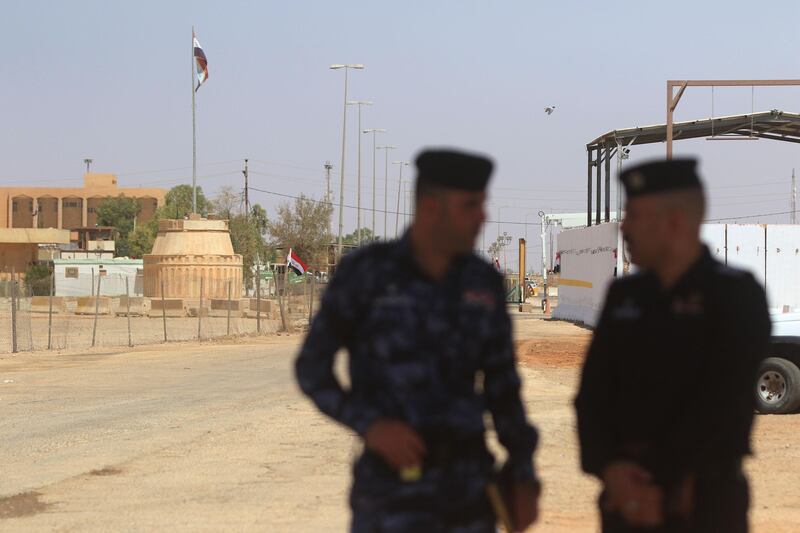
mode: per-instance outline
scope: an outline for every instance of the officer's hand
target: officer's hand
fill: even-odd
[[[538,487],[532,483],[519,482],[515,484],[513,488],[513,500],[512,504],[513,520],[514,527],[516,532],[520,532],[524,531],[538,519],[538,502],[540,491]]]
[[[379,419],[371,424],[365,433],[364,438],[366,447],[377,453],[391,466],[397,470],[404,468],[419,466],[426,452],[425,446],[419,435],[406,423],[398,420],[386,419]]]
[[[657,526],[663,522],[663,493],[661,489],[652,483],[652,477],[649,472],[634,463],[619,461],[610,464],[603,472],[603,481],[605,485],[606,495],[605,507],[609,511],[618,511],[627,523],[634,526]]]

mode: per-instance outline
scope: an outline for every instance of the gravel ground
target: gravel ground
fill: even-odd
[[[129,349],[87,349],[0,355],[0,457],[4,457],[0,488],[0,531],[264,531],[291,532],[346,531],[349,516],[346,504],[350,461],[359,450],[358,440],[349,432],[324,418],[299,394],[292,379],[291,366],[301,335],[259,337],[200,343],[174,343]],[[594,504],[599,485],[579,471],[572,402],[588,331],[570,324],[528,317],[515,320],[525,402],[542,438],[536,461],[545,485],[541,520],[533,530],[556,533],[597,531]],[[797,489],[800,416],[758,416],[755,432],[756,457],[746,462],[755,495],[751,516],[754,533],[800,531],[800,493]]]

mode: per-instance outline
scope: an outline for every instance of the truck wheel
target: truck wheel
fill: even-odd
[[[756,408],[760,413],[769,414],[784,414],[796,411],[800,405],[800,369],[790,361],[777,357],[771,357],[763,360],[759,369],[757,376],[755,391]]]

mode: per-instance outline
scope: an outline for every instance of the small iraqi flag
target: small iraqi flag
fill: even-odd
[[[307,271],[308,267],[290,247],[287,257],[287,266],[295,271],[298,275],[302,275]]]
[[[193,31],[193,52],[195,63],[197,79],[198,79],[197,87],[195,89],[195,93],[199,88],[208,78],[208,71],[207,60],[203,50]]]

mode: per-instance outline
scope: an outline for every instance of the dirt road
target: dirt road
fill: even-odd
[[[126,351],[87,352],[57,355],[41,353],[0,356],[0,455],[3,459],[0,480],[0,531],[275,531],[282,532],[345,531],[348,521],[346,502],[350,460],[360,448],[352,434],[323,418],[297,393],[291,374],[291,364],[300,336],[240,340],[235,343],[165,345]],[[542,519],[534,532],[596,532],[593,502],[598,488],[593,480],[579,473],[571,401],[588,332],[569,324],[528,319],[515,320],[526,404],[543,437],[536,461],[545,484]],[[796,485],[800,461],[800,416],[758,417],[755,441],[757,458],[747,463],[755,493],[752,516],[755,532],[800,531],[800,490]]]

